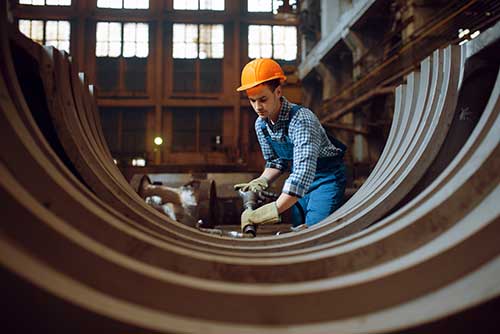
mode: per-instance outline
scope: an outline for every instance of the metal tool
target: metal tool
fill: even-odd
[[[252,191],[243,191],[240,189],[238,193],[242,200],[243,204],[243,210],[254,210],[263,205],[278,198],[278,195],[272,192],[264,191],[260,191],[256,192]],[[251,237],[255,237],[257,233],[257,226],[254,224],[247,224],[243,230],[243,234],[250,235]]]

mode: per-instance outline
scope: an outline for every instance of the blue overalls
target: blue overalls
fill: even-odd
[[[330,141],[338,148],[341,148],[343,152],[340,156],[334,157],[318,158],[315,176],[306,194],[291,208],[292,212],[292,225],[297,226],[305,223],[308,226],[314,225],[328,216],[342,205],[346,182],[345,173],[345,166],[343,162],[343,154],[347,147],[342,143],[334,138],[329,136]],[[284,137],[281,141],[273,140],[270,136],[265,123],[262,124],[261,128],[266,139],[280,159],[291,162],[293,173],[293,151],[294,145],[288,134],[288,126],[295,113],[303,106],[293,105],[290,111]]]

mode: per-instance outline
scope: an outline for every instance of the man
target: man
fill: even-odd
[[[247,64],[242,71],[241,85],[236,91],[245,91],[258,117],[254,125],[266,164],[263,173],[257,178],[247,183],[235,185],[235,189],[243,191],[263,191],[291,165],[291,172],[284,184],[282,192],[276,201],[265,205],[253,211],[245,211],[242,215],[242,229],[249,224],[263,224],[281,222],[280,214],[292,207],[292,223],[294,227],[314,225],[328,216],[342,204],[345,187],[345,168],[342,160],[346,146],[334,138],[329,138],[314,113],[307,108],[290,103],[282,94],[282,84],[286,78],[279,64],[271,59],[255,59]]]

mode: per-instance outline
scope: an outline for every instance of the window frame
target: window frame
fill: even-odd
[[[173,11],[186,12],[211,12],[222,13],[226,12],[227,8],[226,4],[226,0],[222,1],[224,2],[224,8],[223,10],[205,9],[200,9],[201,6],[200,5],[201,0],[197,0],[198,2],[198,8],[196,9],[176,9],[174,8],[174,4],[175,0],[171,0],[171,4],[172,8]]]
[[[251,23],[246,24],[246,34],[247,38],[246,53],[247,58],[250,60],[256,58],[251,58],[249,54],[250,45],[250,41],[249,36],[250,26],[267,26],[271,27],[271,42],[272,52],[270,58],[274,59],[278,62],[284,64],[296,64],[299,59],[300,52],[299,45],[299,37],[298,33],[299,33],[297,26],[293,25],[277,24],[273,24]],[[274,29],[275,26],[286,27],[294,27],[296,30],[296,52],[295,59],[291,60],[281,59],[275,58]]]
[[[98,4],[98,0],[93,0],[95,1],[94,4],[96,10],[101,11],[107,11],[109,10],[114,11],[118,10],[131,11],[150,11],[152,6],[152,2],[154,2],[154,0],[148,0],[148,8],[124,8],[125,0],[121,0],[122,2],[122,7],[99,7]]]
[[[274,0],[270,0],[271,2],[271,11],[249,11],[249,1],[251,0],[247,0],[245,3],[246,5],[245,12],[250,15],[275,15],[279,6],[275,8],[274,7],[275,2]],[[294,6],[295,4],[297,11],[297,1],[295,1],[295,3],[289,5]]]
[[[172,139],[170,147],[170,152],[173,154],[200,154],[204,155],[209,154],[218,154],[223,153],[224,147],[224,118],[225,108],[221,107],[175,107],[168,110],[171,114],[172,124]],[[174,124],[175,114],[184,112],[189,111],[194,112],[195,116],[194,123],[194,131],[193,136],[195,137],[194,150],[188,151],[183,148],[176,150],[174,146],[174,138],[178,138],[180,136],[175,136]],[[219,112],[219,122],[221,141],[220,148],[215,150],[209,150],[205,151],[200,149],[207,143],[202,143],[201,116],[202,113],[209,113],[215,111]]]
[[[118,63],[118,84],[116,90],[107,90],[99,89],[99,96],[106,98],[120,97],[139,98],[147,98],[151,97],[153,86],[152,66],[154,65],[154,53],[151,52],[150,44],[154,37],[155,23],[147,20],[140,20],[128,21],[118,20],[96,20],[93,25],[94,31],[93,36],[95,36],[93,47],[94,67],[94,76],[96,84],[98,83],[98,67],[97,63],[99,58],[104,58],[115,59]],[[124,42],[123,38],[124,30],[124,25],[127,23],[146,23],[148,26],[148,57],[124,57],[123,52]],[[121,23],[121,54],[116,57],[111,57],[107,56],[101,57],[96,56],[97,36],[97,23],[101,22],[108,23]],[[134,59],[145,59],[146,63],[145,91],[133,91],[127,89],[126,84],[127,59]]]
[[[198,54],[196,58],[173,58],[173,29],[174,24],[193,24],[193,23],[177,22],[171,22],[170,27],[170,33],[165,42],[169,44],[169,48],[164,49],[170,54],[166,58],[168,63],[166,68],[170,68],[169,72],[168,85],[166,95],[173,98],[179,97],[183,98],[192,97],[207,97],[211,98],[218,97],[224,94],[224,66],[226,54],[226,27],[225,23],[195,23],[194,24],[198,26],[197,53]],[[201,25],[221,25],[223,33],[223,52],[224,54],[222,58],[199,58],[199,45],[200,41],[199,26]],[[194,65],[195,76],[194,91],[190,92],[176,91],[174,87],[175,86],[174,81],[175,80],[173,67],[176,60],[183,60],[192,61]],[[201,91],[201,68],[203,60],[211,60],[209,59],[221,61],[221,70],[220,74],[221,84],[221,90],[218,92],[205,92]]]
[[[50,46],[52,45],[47,45],[46,26],[48,21],[55,22],[63,21],[69,23],[69,40],[68,38],[69,47],[67,51],[65,50],[59,49],[59,50],[67,52],[72,55],[72,51],[74,47],[74,46],[72,42],[72,38],[74,26],[73,22],[69,19],[55,19],[39,18],[17,17],[16,20],[17,27],[22,34],[28,38],[32,39],[32,37],[28,36],[21,32],[19,25],[21,20],[34,21],[42,21],[43,23],[43,36],[42,43],[39,45],[46,46]]]
[[[75,2],[78,0],[71,0],[71,4],[69,5],[58,5],[46,4],[47,0],[44,0],[44,4],[43,5],[23,4],[20,3],[20,0],[17,0],[15,4],[17,6],[19,6],[29,8],[42,8],[46,7],[53,8],[70,8],[76,5],[75,4]]]

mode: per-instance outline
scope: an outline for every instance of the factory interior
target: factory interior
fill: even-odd
[[[0,5],[0,195],[0,281],[3,287],[1,333],[74,333],[141,334],[159,333],[246,334],[344,334],[348,333],[459,334],[500,332],[500,10],[500,2],[493,0],[7,0]]]

